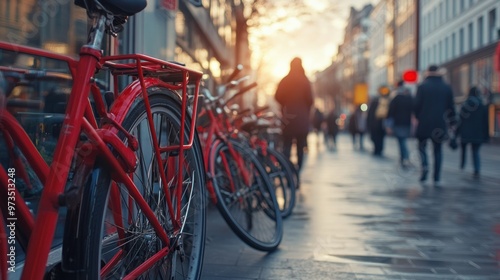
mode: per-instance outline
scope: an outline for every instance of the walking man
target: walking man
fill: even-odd
[[[431,140],[433,146],[434,164],[434,168],[433,177],[435,186],[440,186],[440,176],[442,161],[442,143],[448,139],[448,128],[455,124],[455,114],[453,93],[451,88],[442,78],[442,72],[436,65],[431,65],[428,69],[426,77],[422,83],[418,85],[415,101],[414,112],[418,122],[416,132],[416,136],[418,140],[418,147],[421,159],[421,173],[420,182],[426,182],[429,168],[426,150],[427,140]]]
[[[397,83],[396,94],[389,106],[388,116],[386,122],[386,128],[389,134],[393,134],[398,140],[400,155],[400,163],[402,168],[407,168],[409,164],[409,154],[406,142],[407,138],[411,136],[411,123],[413,100],[409,90],[406,86],[405,88],[403,80]]]

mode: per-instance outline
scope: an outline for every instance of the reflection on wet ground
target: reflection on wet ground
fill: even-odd
[[[479,181],[473,180],[470,172],[459,170],[457,160],[458,155],[445,148],[442,188],[419,184],[416,151],[412,149],[414,167],[407,170],[398,169],[396,143],[393,139],[386,139],[386,158],[373,158],[368,151],[353,151],[348,136],[341,136],[338,151],[328,151],[320,144],[319,152],[311,135],[306,165],[302,175],[302,182],[297,205],[293,215],[285,221],[285,235],[279,250],[271,254],[265,254],[247,247],[232,234],[215,210],[209,212],[208,240],[203,279],[440,279],[500,279],[500,172],[500,146],[485,146],[482,151],[483,159],[483,177]],[[410,147],[415,148],[415,144],[410,142]]]

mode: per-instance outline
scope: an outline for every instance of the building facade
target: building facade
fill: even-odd
[[[336,63],[341,65],[341,70],[339,80],[341,85],[341,89],[344,99],[343,106],[351,105],[356,106],[368,102],[368,91],[369,55],[368,33],[369,25],[369,16],[373,8],[372,4],[368,4],[360,10],[351,7],[350,13],[344,35],[344,41],[339,47],[339,52]]]
[[[237,20],[238,15],[243,16],[237,11],[243,8],[241,3],[236,6],[232,0],[202,0],[203,7],[195,7],[186,0],[177,1],[149,1],[145,10],[129,18],[124,31],[118,34],[118,38],[108,39],[106,53],[141,53],[165,60],[174,60],[185,64],[189,67],[207,73],[216,83],[239,63],[250,64],[245,59],[249,59],[247,37],[243,31],[237,35],[238,28],[245,30],[244,20]],[[0,40],[49,50],[76,57],[81,46],[86,43],[88,22],[85,10],[74,5],[72,1],[50,0],[43,1],[33,0],[1,0],[0,5]]]
[[[403,73],[408,70],[418,70],[418,55],[419,51],[418,36],[418,0],[390,0],[393,2],[394,14],[394,40],[393,44],[394,48],[394,73],[392,84],[401,79]]]
[[[382,0],[376,5],[370,15],[370,28],[368,33],[369,39],[369,49],[370,53],[369,58],[369,70],[368,87],[370,96],[376,95],[379,87],[382,86],[388,85],[389,81],[390,65],[392,57],[393,42],[389,41],[393,38],[390,26],[392,19],[393,12],[390,11],[390,1],[386,0]]]
[[[370,15],[371,25],[369,34],[370,38],[370,72],[369,87],[371,95],[375,94],[379,86],[386,85],[392,88],[398,80],[401,80],[404,72],[410,70],[418,70],[418,8],[418,0],[380,0]]]
[[[485,101],[490,104],[490,134],[496,137],[500,136],[500,109],[499,86],[499,73],[494,70],[495,50],[499,40],[500,24],[500,1],[494,0],[420,0],[420,69],[425,69],[432,64],[440,65],[447,70],[446,78],[452,86],[455,94],[455,101],[459,104],[467,97],[468,89],[472,86],[477,85],[488,89],[490,93],[485,96]]]

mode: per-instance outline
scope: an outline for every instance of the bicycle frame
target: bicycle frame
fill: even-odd
[[[196,130],[196,114],[188,115],[188,97],[187,84],[194,84],[193,112],[197,112],[198,91],[202,73],[190,70],[182,66],[139,54],[103,57],[94,37],[91,42],[81,48],[79,61],[69,57],[38,49],[0,42],[0,49],[60,60],[67,63],[74,80],[63,123],[55,151],[52,164],[48,166],[22,127],[8,111],[0,112],[0,126],[5,136],[17,144],[44,186],[36,218],[34,218],[19,192],[15,191],[16,210],[15,218],[21,246],[27,246],[25,263],[21,279],[41,279],[45,273],[46,265],[57,223],[58,209],[64,205],[68,195],[64,190],[81,131],[85,133],[89,139],[93,156],[98,155],[106,161],[113,173],[113,181],[111,191],[111,202],[116,200],[114,189],[115,182],[122,183],[147,217],[158,235],[164,243],[165,247],[133,271],[127,279],[135,278],[153,265],[155,261],[169,253],[169,238],[155,215],[133,183],[130,173],[134,170],[136,163],[134,151],[137,147],[137,141],[122,128],[121,124],[136,98],[142,98],[146,104],[148,121],[159,170],[164,170],[164,164],[160,154],[169,151],[179,151],[178,166],[184,166],[184,150],[192,148]],[[173,91],[181,91],[180,100],[182,106],[180,138],[180,144],[175,146],[160,147],[155,134],[147,89],[153,86],[163,87]],[[100,89],[91,81],[95,71],[101,69],[109,70],[113,76],[115,101],[109,111],[102,100]],[[174,228],[179,231],[182,225],[178,221],[181,214],[180,203],[174,208],[171,202],[171,194],[164,183],[164,190],[168,203],[168,212],[176,222]],[[0,197],[7,197],[8,187],[8,173],[0,167]],[[135,80],[119,94],[117,85],[119,75],[132,76]],[[104,121],[104,125],[99,128],[88,98],[89,94],[93,95],[97,111]],[[182,180],[178,180],[177,188],[173,194],[180,200],[182,193]],[[186,140],[184,123],[191,117],[191,125],[188,137]],[[2,213],[8,222],[9,217],[5,211],[7,201],[2,200],[0,204]],[[101,16],[94,28],[104,31],[104,18]],[[126,134],[128,146],[118,136],[119,131]],[[2,251],[0,262],[6,264],[6,255]],[[163,182],[167,182],[166,173],[159,172]],[[6,277],[6,271],[2,265],[1,279]],[[182,168],[178,168],[178,175],[182,176]],[[108,146],[120,156],[115,156]],[[132,62],[122,63],[123,59]],[[120,258],[118,253],[114,259]],[[3,245],[0,249],[5,250]]]

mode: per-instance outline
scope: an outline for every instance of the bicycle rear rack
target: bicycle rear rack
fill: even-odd
[[[189,69],[178,63],[165,61],[141,54],[128,54],[124,55],[118,55],[103,57],[101,63],[104,69],[109,70],[113,76],[115,85],[118,85],[118,76],[129,76],[139,80],[142,88],[143,94],[147,94],[145,82],[145,78],[155,78],[162,82],[160,84],[171,90],[180,91],[181,95],[182,111],[181,122],[185,123],[188,110],[188,99],[192,101],[192,111],[188,142],[181,140],[182,145],[174,145],[160,148],[160,152],[178,151],[191,148],[193,144],[196,131],[196,114],[198,107],[198,102],[199,88],[203,73]],[[188,89],[188,85],[194,85],[193,99],[189,99]],[[180,136],[184,135],[184,126],[181,126]],[[118,87],[115,87],[115,97],[118,97]],[[181,136],[181,139],[185,138]]]

